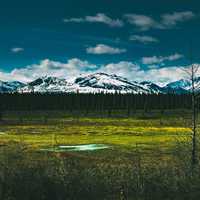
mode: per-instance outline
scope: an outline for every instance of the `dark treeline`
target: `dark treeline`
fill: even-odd
[[[141,94],[93,94],[47,94],[49,93],[41,94],[32,93],[30,94],[0,94],[0,107],[1,111],[12,110],[10,111],[21,110],[27,110],[31,111],[38,110],[66,110],[70,111],[77,110],[95,111],[108,110],[123,110],[132,111],[140,109],[147,111],[155,109],[163,110],[174,109],[190,109],[192,104],[191,103],[191,96],[188,94],[177,95],[173,94],[147,94],[149,95]]]

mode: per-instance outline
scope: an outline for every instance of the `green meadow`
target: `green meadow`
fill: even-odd
[[[160,148],[169,148],[178,141],[185,141],[190,139],[191,131],[189,127],[187,127],[184,119],[171,119],[167,118],[159,119],[158,118],[152,119],[122,118],[89,118],[83,117],[79,118],[65,117],[67,118],[55,119],[51,119],[46,122],[40,121],[35,122],[34,120],[30,121],[24,118],[23,122],[16,125],[1,125],[0,132],[1,144],[8,144],[12,142],[22,143],[31,149],[36,149],[44,146],[57,145],[65,145],[88,144],[93,143],[108,144],[112,146],[119,146],[119,148],[133,148],[137,145],[141,145],[141,148],[146,147],[160,146]]]
[[[194,169],[191,165],[191,125],[190,112],[183,116],[180,111],[179,113],[172,114],[151,113],[134,115],[130,117],[118,116],[107,117],[105,116],[83,116],[59,114],[52,113],[44,117],[44,113],[39,115],[26,113],[26,114],[19,113],[5,114],[1,123],[0,130],[0,185],[0,199],[5,200],[53,200],[57,199],[61,200],[76,199],[86,200],[119,199],[141,200],[172,199],[199,199],[200,195],[200,181],[199,164]],[[96,150],[76,151],[56,151],[59,146],[87,145],[94,144],[107,145],[108,148]]]

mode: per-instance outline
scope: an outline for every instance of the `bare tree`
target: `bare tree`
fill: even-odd
[[[191,63],[191,66],[188,68],[183,70],[187,73],[188,77],[188,80],[190,84],[190,89],[189,91],[191,95],[192,101],[192,138],[192,156],[191,154],[192,163],[193,167],[196,163],[197,165],[197,123],[198,111],[197,106],[198,108],[198,103],[197,101],[199,97],[199,92],[200,82],[199,84],[197,80],[198,74],[199,66],[200,65]]]
[[[0,123],[2,120],[2,112],[0,110]]]

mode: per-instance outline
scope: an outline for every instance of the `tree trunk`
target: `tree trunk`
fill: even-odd
[[[196,124],[197,124],[196,122],[197,118],[196,107],[196,103],[195,86],[195,77],[194,79],[195,75],[194,68],[192,65],[192,74],[191,78],[192,84],[192,164],[193,166],[197,164],[197,159],[196,142]]]
[[[196,95],[192,94],[192,116],[193,114],[192,121],[193,121],[192,124],[192,165],[195,165],[197,162],[196,147],[196,120],[197,116],[196,109],[196,101],[195,96]]]

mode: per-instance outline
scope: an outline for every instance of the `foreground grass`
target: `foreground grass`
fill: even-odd
[[[129,199],[132,200],[181,200],[185,199],[196,200],[200,198],[200,168],[198,164],[194,169],[190,164],[191,159],[190,152],[191,131],[186,124],[186,120],[179,117],[174,118],[164,117],[162,119],[156,118],[149,118],[145,119],[137,118],[78,118],[67,117],[63,118],[53,118],[46,121],[40,120],[36,122],[25,118],[20,122],[1,124],[0,131],[0,199],[5,200],[92,200],[96,199],[121,200]],[[97,151],[75,152],[43,152],[39,150],[44,147],[51,147],[59,145],[89,144],[94,143],[108,144],[111,148]]]
[[[200,192],[199,165],[193,171],[190,164],[189,151],[182,146],[174,152],[174,158],[168,159],[162,155],[158,156],[156,150],[155,157],[151,157],[147,163],[145,157],[144,153],[137,149],[133,149],[126,151],[120,148],[104,150],[97,152],[90,152],[80,153],[76,152],[66,153],[43,153],[39,151],[28,151],[24,150],[24,145],[14,143],[7,146],[2,147],[0,153],[0,199],[5,200],[73,200],[120,200],[124,199],[137,200],[181,200],[185,199],[198,200],[200,196]]]

